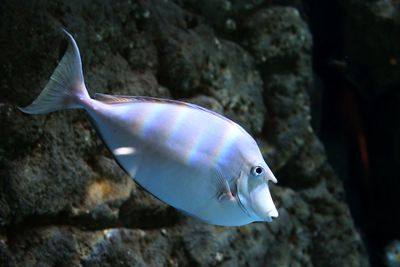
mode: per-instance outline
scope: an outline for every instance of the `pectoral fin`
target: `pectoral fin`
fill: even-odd
[[[235,196],[233,194],[231,190],[228,182],[219,170],[217,170],[216,173],[217,191],[216,196],[219,201],[233,201],[235,200]]]

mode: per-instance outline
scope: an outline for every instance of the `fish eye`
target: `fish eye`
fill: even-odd
[[[255,176],[257,176],[261,175],[264,171],[264,169],[260,166],[256,166],[251,169],[251,173]]]

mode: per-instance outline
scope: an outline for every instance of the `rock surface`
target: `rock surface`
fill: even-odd
[[[368,266],[368,260],[344,199],[342,186],[327,162],[324,149],[311,127],[309,88],[314,86],[311,66],[311,34],[296,8],[265,7],[258,1],[246,6],[245,1],[216,1],[224,7],[216,12],[214,1],[206,1],[203,7],[196,1],[120,1],[52,1],[40,3],[5,1],[1,4],[0,45],[0,129],[0,266],[289,266]],[[280,183],[271,190],[281,215],[272,224],[258,223],[238,228],[227,228],[208,225],[187,217],[160,202],[139,188],[115,163],[82,111],[63,111],[44,116],[27,116],[18,111],[17,106],[26,105],[41,91],[65,48],[61,26],[73,33],[81,50],[86,80],[89,90],[116,94],[145,95],[180,98],[203,105],[222,113],[240,123],[258,139],[268,163],[276,173]]]

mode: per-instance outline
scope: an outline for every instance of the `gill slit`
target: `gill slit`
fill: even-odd
[[[250,213],[249,212],[245,207],[242,202],[240,198],[239,187],[239,181],[242,177],[243,172],[241,170],[237,178],[234,179],[235,187],[236,191],[234,195],[239,206],[244,212],[246,214],[250,217],[251,217]]]

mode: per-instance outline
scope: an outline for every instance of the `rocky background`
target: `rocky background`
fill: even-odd
[[[24,1],[2,0],[0,6],[0,266],[369,266],[370,261],[347,204],[349,199],[358,226],[373,252],[373,265],[383,258],[382,246],[392,237],[396,220],[383,215],[396,200],[396,189],[384,199],[385,188],[396,188],[390,163],[399,163],[399,123],[389,126],[391,121],[384,119],[385,99],[390,99],[390,110],[399,117],[399,94],[394,90],[399,83],[398,1],[362,1],[238,0],[78,1]],[[132,95],[146,95],[179,99],[202,105],[222,113],[241,124],[256,137],[270,166],[280,181],[271,190],[281,216],[272,223],[258,223],[236,228],[210,226],[181,214],[142,191],[116,164],[82,111],[63,111],[44,116],[26,116],[15,107],[28,105],[41,91],[66,48],[66,40],[60,28],[65,28],[74,35],[81,51],[87,86],[91,92]],[[372,114],[380,129],[389,136],[386,147],[392,148],[389,162],[381,154],[384,148],[372,141],[369,161],[365,161],[365,147],[358,137],[370,140],[378,130],[360,123]],[[375,204],[369,192],[376,187],[373,171],[386,166],[380,188],[382,203]],[[386,237],[375,242],[372,229],[379,229],[387,220]],[[365,224],[371,216],[384,217]],[[345,182],[347,195],[337,174]],[[327,153],[336,170],[328,163]],[[326,152],[320,138],[325,141]]]

